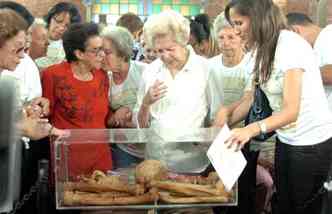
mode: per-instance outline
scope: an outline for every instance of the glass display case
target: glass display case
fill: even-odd
[[[153,209],[198,207],[237,206],[237,183],[231,192],[227,192],[219,178],[212,168],[206,155],[206,151],[219,132],[219,128],[201,128],[188,130],[170,129],[92,129],[69,130],[71,135],[54,140],[54,159],[53,164],[55,175],[56,199],[57,209],[136,209]],[[141,161],[121,168],[115,168],[99,167],[104,165],[97,164],[105,154],[111,154],[114,146],[124,150],[131,147],[138,148],[141,152]]]

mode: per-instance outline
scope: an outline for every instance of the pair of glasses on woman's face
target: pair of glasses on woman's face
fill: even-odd
[[[89,52],[95,55],[96,56],[100,56],[104,54],[107,55],[111,54],[113,52],[109,49],[107,49],[100,47],[99,48],[87,49],[84,51]]]
[[[64,18],[60,16],[55,16],[51,19],[53,19],[57,25],[61,26],[66,29],[68,29],[68,28],[70,24],[71,23],[66,22],[65,18]]]

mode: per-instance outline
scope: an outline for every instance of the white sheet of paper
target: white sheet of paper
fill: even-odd
[[[235,152],[233,148],[228,149],[224,142],[229,138],[231,132],[229,128],[226,124],[221,130],[211,145],[207,152],[207,155],[216,171],[219,177],[224,184],[227,191],[230,191],[235,183],[238,179],[241,174],[247,163],[247,162],[241,151]]]

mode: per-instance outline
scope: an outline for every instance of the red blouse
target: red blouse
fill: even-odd
[[[75,78],[72,71],[70,62],[63,62],[62,63],[54,65],[44,70],[42,74],[42,80],[43,96],[49,99],[50,103],[50,120],[51,124],[60,129],[83,129],[106,128],[106,120],[109,110],[108,91],[109,93],[109,82],[107,74],[101,70],[95,70],[93,73],[93,79],[89,81],[81,81]],[[103,144],[78,144],[74,144],[69,146],[69,172],[70,176],[75,176],[85,174],[91,174],[93,170],[99,170],[106,171],[112,168],[112,161],[110,149],[107,143]],[[51,156],[53,160],[53,144],[51,144]]]

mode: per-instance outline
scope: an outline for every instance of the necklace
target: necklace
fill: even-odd
[[[229,67],[233,67],[241,63],[242,60],[244,56],[243,52],[242,55],[241,53],[239,57],[238,57],[234,55],[234,57],[225,57],[223,54],[221,59],[222,60],[222,64],[225,66]]]
[[[82,81],[89,81],[93,79],[93,77],[92,72],[88,71],[85,66],[81,66],[78,64],[72,64],[72,70],[74,78],[75,78]]]

